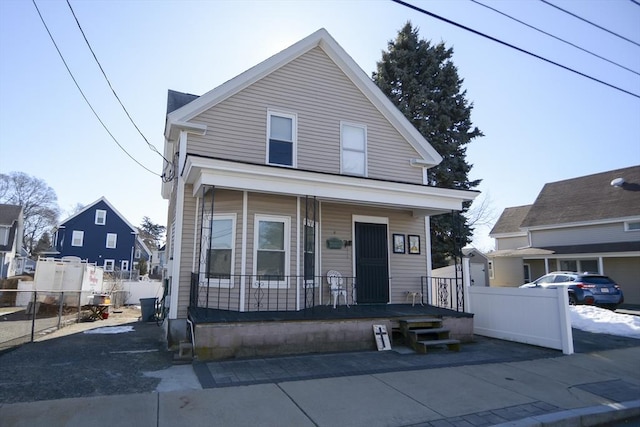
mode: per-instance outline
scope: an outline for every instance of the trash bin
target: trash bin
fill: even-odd
[[[140,298],[141,311],[141,315],[142,321],[147,322],[155,320],[155,310],[157,298]]]

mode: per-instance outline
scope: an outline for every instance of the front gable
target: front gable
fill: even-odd
[[[272,113],[295,117],[296,126],[294,167],[299,169],[341,174],[341,126],[353,126],[363,128],[366,136],[366,176],[372,178],[422,183],[422,168],[411,167],[410,160],[422,157],[322,50],[317,47],[195,117],[192,121],[207,125],[206,135],[190,135],[187,150],[192,154],[261,164],[268,163],[267,146],[268,115]]]
[[[128,268],[131,264],[132,252],[136,244],[136,228],[129,222],[103,197],[94,202],[61,223],[56,234],[56,248],[61,257],[68,256],[75,256],[108,268],[120,269],[123,265]]]
[[[366,170],[365,177],[423,184],[423,168],[437,165],[443,159],[325,30],[322,29],[208,93],[169,113],[165,130],[167,141],[165,152],[169,156],[180,149],[176,146],[181,129],[190,132],[186,148],[187,154],[260,164],[269,164],[267,133],[269,111],[292,115],[296,120],[294,148],[295,161],[291,162],[294,168],[340,174],[343,170],[344,155],[340,151],[341,127],[353,125],[364,130],[366,141]]]

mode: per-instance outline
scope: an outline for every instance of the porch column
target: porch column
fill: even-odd
[[[240,302],[239,312],[245,312],[245,291],[246,273],[247,244],[248,212],[248,192],[243,190],[242,221],[241,265],[240,295],[239,304]]]
[[[432,306],[433,300],[433,295],[431,283],[432,268],[431,247],[430,221],[430,216],[425,216],[425,242],[426,264],[426,271],[427,275],[428,299],[427,303]]]

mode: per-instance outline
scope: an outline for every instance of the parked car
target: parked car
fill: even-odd
[[[550,273],[541,277],[534,281],[520,286],[522,288],[533,288],[537,287],[548,288],[556,288],[559,286],[567,287],[568,291],[569,303],[573,305],[580,304],[585,304],[594,305],[615,310],[618,306],[624,302],[624,298],[623,293],[619,286],[612,279],[607,276],[593,273],[583,273],[560,271]]]

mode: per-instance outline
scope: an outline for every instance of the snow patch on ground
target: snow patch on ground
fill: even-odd
[[[613,311],[593,306],[580,305],[570,307],[570,314],[572,327],[589,332],[596,333],[603,333],[640,339],[640,316],[616,313]]]
[[[112,327],[103,327],[84,331],[84,334],[117,334],[122,333],[133,332],[134,330],[133,326],[114,326]]]

